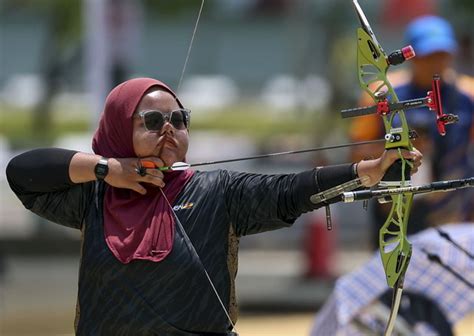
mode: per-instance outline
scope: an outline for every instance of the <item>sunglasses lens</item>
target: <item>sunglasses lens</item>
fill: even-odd
[[[164,120],[163,116],[160,112],[154,111],[152,112],[145,113],[144,117],[144,121],[146,129],[150,131],[160,131],[164,124]]]
[[[174,111],[171,116],[171,120],[170,121],[174,128],[181,130],[186,128],[186,125],[183,113],[182,111]]]
[[[186,129],[188,126],[189,112],[186,110],[177,110],[170,113],[172,114],[164,114],[159,111],[149,111],[145,112],[140,116],[143,118],[145,126],[148,131],[160,131],[167,121],[171,124],[174,128],[180,130]]]

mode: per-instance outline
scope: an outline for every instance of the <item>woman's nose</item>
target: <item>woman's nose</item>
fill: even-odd
[[[172,134],[174,134],[174,128],[170,121],[171,120],[165,120],[165,122],[160,133],[163,134],[167,133]]]

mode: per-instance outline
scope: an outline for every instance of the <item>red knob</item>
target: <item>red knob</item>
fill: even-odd
[[[407,47],[402,48],[402,53],[406,61],[412,58],[416,55],[414,50],[412,46],[411,45],[405,46]]]

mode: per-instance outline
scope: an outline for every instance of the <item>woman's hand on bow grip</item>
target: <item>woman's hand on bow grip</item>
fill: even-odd
[[[387,170],[399,157],[399,153],[397,149],[385,150],[379,158],[372,160],[362,160],[357,165],[357,172],[359,177],[368,176],[369,180],[363,186],[370,187],[379,183]],[[412,161],[411,175],[417,172],[418,168],[421,164],[423,155],[415,147],[411,151],[402,149],[401,153],[404,158]]]
[[[164,187],[163,176],[163,172],[157,169],[145,169],[146,174],[142,176],[137,171],[140,165],[140,160],[148,161],[154,163],[156,167],[161,167],[165,164],[158,158],[154,157],[149,157],[145,158],[111,158],[108,160],[109,172],[104,181],[113,187],[131,189],[143,195],[146,194],[146,190],[141,183],[147,183],[152,184],[158,187]]]

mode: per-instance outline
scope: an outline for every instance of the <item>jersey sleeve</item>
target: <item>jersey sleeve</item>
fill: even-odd
[[[314,169],[296,174],[266,175],[229,172],[228,180],[225,186],[225,195],[228,212],[237,234],[240,236],[273,230],[278,228],[291,226],[300,215],[318,208],[326,204],[313,204],[310,200],[310,196],[339,184],[346,182],[355,177],[351,164],[347,164]]]
[[[41,217],[56,223],[72,228],[81,229],[89,204],[93,198],[94,183],[73,184],[69,176],[69,164],[76,151],[54,148],[31,150],[15,157],[9,162],[6,170],[7,180],[12,190],[26,208]]]

